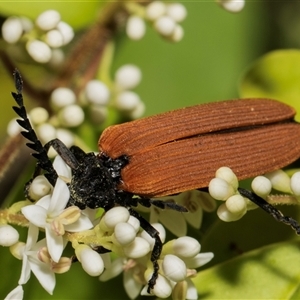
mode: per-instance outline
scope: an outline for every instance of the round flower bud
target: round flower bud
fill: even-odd
[[[123,89],[131,89],[135,87],[140,83],[141,79],[142,76],[141,71],[137,66],[129,64],[128,64],[121,67],[116,71],[115,78],[117,85]]]
[[[186,236],[185,237],[181,237],[177,239],[173,242],[173,253],[178,256],[183,257],[193,257],[199,253],[201,248],[200,244],[199,243],[196,239]]]
[[[234,214],[230,212],[227,208],[227,207],[224,202],[224,204],[220,205],[217,211],[217,214],[219,218],[223,221],[228,222],[239,220],[246,212],[248,210],[245,210],[245,212],[240,214]]]
[[[41,29],[45,31],[47,31],[55,28],[58,24],[61,18],[59,12],[55,10],[48,10],[46,11],[45,11],[38,16],[36,20],[36,25]]]
[[[146,255],[150,252],[150,244],[144,239],[140,237],[136,237],[133,242],[123,248],[123,250],[126,256],[127,256],[130,258],[138,258],[142,257]]]
[[[146,18],[151,21],[153,21],[160,17],[164,15],[166,11],[166,4],[161,1],[152,1],[146,8]]]
[[[34,200],[38,200],[42,198],[44,196],[50,193],[52,189],[52,187],[48,180],[47,180],[45,176],[41,175],[37,175],[39,176],[35,177],[30,186],[29,190],[29,194],[30,198]]]
[[[173,19],[173,20],[177,22],[181,22],[186,18],[187,12],[185,6],[180,3],[172,3],[168,5],[167,4],[166,11],[166,15],[167,15]]]
[[[11,137],[12,137],[20,133],[22,129],[21,129],[20,125],[16,122],[17,119],[15,118],[10,121],[9,122],[7,126],[7,134]]]
[[[143,116],[145,111],[145,105],[141,100],[136,107],[129,113],[130,118],[135,120],[136,119],[137,119]]]
[[[159,274],[156,280],[156,282],[152,291],[153,294],[159,298],[166,298],[170,296],[172,292],[172,286],[170,281],[165,277]],[[149,281],[151,277],[153,272],[147,270],[145,273],[145,278],[147,282]],[[147,292],[147,286],[142,290],[141,295],[149,295]]]
[[[209,186],[209,192],[212,197],[218,200],[226,200],[231,196],[235,194],[235,190],[228,182],[223,179],[219,178],[214,178],[210,181]]]
[[[56,138],[56,129],[51,125],[47,123],[46,123],[39,125],[36,129],[37,134],[40,139],[43,143],[46,143],[55,138]]]
[[[127,245],[132,242],[135,238],[136,236],[136,232],[134,227],[128,223],[123,222],[116,224],[116,225],[114,229],[114,236],[117,242],[121,245]]]
[[[126,26],[126,32],[129,38],[133,40],[140,40],[145,34],[146,28],[145,23],[143,19],[137,16],[130,16],[127,21]]]
[[[72,132],[66,129],[62,129],[60,128],[56,130],[56,137],[60,140],[65,144],[67,148],[70,148],[73,144],[74,146],[74,136]]]
[[[176,23],[175,28],[171,36],[172,37],[170,37],[173,42],[177,42],[181,41],[184,35],[184,31],[182,27],[183,26],[181,26],[177,24]]]
[[[9,247],[18,242],[19,238],[19,234],[17,230],[11,226],[6,224],[4,225],[0,225],[0,245]]]
[[[89,110],[89,116],[93,123],[96,124],[100,125],[101,124],[107,119],[108,113],[107,107],[100,105],[90,105]]]
[[[215,178],[220,178],[224,180],[230,184],[235,190],[238,188],[238,180],[235,174],[230,168],[226,167],[220,167],[216,172]]]
[[[174,20],[171,18],[167,16],[162,16],[155,21],[154,26],[157,31],[162,35],[165,36],[169,36],[174,32],[175,26],[176,25]]]
[[[38,107],[34,108],[29,112],[31,122],[36,125],[44,123],[48,120],[49,116],[49,114],[47,110],[45,108],[41,107]]]
[[[177,282],[182,281],[186,278],[187,272],[185,263],[179,258],[178,257],[174,255],[169,254],[164,257],[162,264],[162,268],[165,276],[171,280]]]
[[[58,110],[64,107],[75,103],[76,101],[76,96],[74,92],[70,89],[68,88],[60,87],[58,88],[57,88],[51,93],[50,102],[53,108]]]
[[[59,30],[63,37],[63,45],[65,45],[69,43],[73,38],[74,36],[74,32],[72,27],[68,24],[62,21],[61,21],[57,24],[56,29]]]
[[[129,91],[125,91],[121,93],[120,93],[117,98],[116,101],[116,107],[121,110],[126,111],[131,111],[135,109],[141,101],[139,97],[135,92]]]
[[[52,49],[52,56],[50,62],[49,60],[49,65],[50,65],[54,68],[60,68],[65,59],[65,55],[63,51],[60,49]]]
[[[154,224],[150,224],[159,232],[159,236],[162,243],[164,243],[166,237],[166,233],[165,229],[162,224],[158,223],[152,223]],[[154,245],[155,241],[154,237],[153,239],[145,230],[141,232],[140,236],[144,239],[150,244],[151,248],[152,249]]]
[[[300,172],[297,172],[292,175],[290,185],[291,185],[291,189],[294,195],[295,194],[296,196],[300,196]]]
[[[32,30],[33,26],[33,25],[32,21],[29,18],[22,16],[21,15],[20,20],[22,24],[23,31],[28,32],[31,30]]]
[[[103,218],[103,221],[106,227],[110,229],[114,229],[117,224],[123,222],[127,222],[129,218],[130,215],[128,211],[125,207],[119,206],[117,207],[115,207],[106,212]]]
[[[79,246],[75,248],[75,253],[79,261],[81,262],[82,266],[86,273],[87,273],[91,276],[99,276],[104,270],[104,265],[103,261],[101,257],[96,251],[92,250],[89,246],[83,245],[79,245]]]
[[[247,205],[245,200],[242,196],[237,194],[238,195],[234,195],[228,198],[225,204],[228,210],[229,211],[234,214],[245,214],[245,213],[247,210]]]
[[[84,120],[84,113],[81,107],[75,104],[71,105],[70,105],[63,108],[59,111],[59,119],[62,125],[68,127],[75,127],[81,125]]]
[[[55,30],[51,30],[46,33],[45,40],[48,45],[53,48],[58,48],[62,46],[63,44],[63,37],[59,30],[53,29]]]
[[[2,36],[4,40],[8,43],[12,44],[17,42],[21,37],[23,33],[23,28],[22,23],[20,19],[16,17],[8,17],[4,22],[2,26]]]
[[[244,8],[245,2],[244,0],[220,0],[219,3],[224,9],[230,12],[235,13],[239,12]]]
[[[50,61],[52,54],[52,52],[50,48],[46,43],[36,40],[32,40],[32,41],[27,42],[26,47],[27,51],[32,58],[34,60],[39,63],[46,63]]]
[[[291,192],[290,185],[290,179],[288,175],[282,170],[281,169],[265,174],[265,175],[271,182],[273,188],[277,190],[285,193],[289,193]]]
[[[98,80],[91,80],[86,84],[85,91],[85,96],[88,101],[92,103],[102,105],[106,105],[108,101],[110,96],[110,92],[107,86],[102,82]]]
[[[269,195],[272,189],[272,185],[270,180],[267,178],[263,176],[258,176],[254,178],[251,184],[251,187],[254,192],[258,195],[264,198],[268,195]]]
[[[133,229],[134,227],[136,234],[139,231],[140,227],[140,221],[136,218],[132,216],[130,216],[127,222],[128,223],[133,226]]]

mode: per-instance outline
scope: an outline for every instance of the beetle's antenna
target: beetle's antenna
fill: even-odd
[[[28,118],[26,109],[23,102],[23,94],[22,96],[23,84],[22,77],[17,69],[15,69],[14,74],[15,88],[16,86],[17,93],[13,92],[11,93],[16,102],[19,106],[13,106],[14,111],[22,118],[17,120],[17,122],[21,127],[25,129],[25,131],[21,131],[22,135],[31,142],[26,144],[27,146],[37,152],[31,154],[38,160],[37,165],[36,166],[44,170],[50,174],[44,174],[53,186],[57,178],[57,174],[52,165],[52,163],[48,157],[47,151],[43,146],[37,136]]]
[[[260,207],[272,216],[278,221],[290,226],[295,230],[298,235],[300,235],[300,226],[298,222],[294,219],[288,216],[285,216],[277,209],[262,198],[257,195],[253,192],[242,188],[238,188],[239,193],[243,196],[249,199],[254,203]]]

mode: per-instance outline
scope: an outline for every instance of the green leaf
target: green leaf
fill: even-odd
[[[197,288],[200,299],[300,299],[300,291],[299,287],[300,281],[300,254],[299,250],[300,244],[300,240],[269,245],[257,250],[251,251],[236,258],[203,271],[193,280]]]
[[[255,62],[248,70],[243,77],[240,84],[240,95],[243,97],[264,97],[277,99],[294,107],[298,112],[296,119],[300,121],[300,103],[299,99],[300,95],[300,50],[279,50],[268,53]]]

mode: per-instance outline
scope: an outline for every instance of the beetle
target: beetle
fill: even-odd
[[[205,189],[219,167],[227,166],[233,169],[239,179],[248,178],[278,169],[295,161],[300,155],[300,125],[294,121],[295,109],[278,101],[266,99],[242,99],[197,105],[118,125],[111,126],[104,130],[99,140],[99,154],[87,153],[74,145],[69,149],[58,139],[51,140],[43,146],[29,122],[23,102],[22,90],[23,85],[20,73],[16,70],[14,75],[17,92],[12,94],[18,106],[12,108],[22,118],[16,121],[26,130],[21,134],[31,142],[26,144],[36,152],[32,154],[38,161],[32,180],[43,170],[50,183],[54,185],[58,176],[47,154],[50,147],[54,148],[72,170],[72,178],[68,185],[70,192],[69,205],[76,205],[81,209],[102,207],[106,211],[117,205],[126,207],[131,215],[139,219],[141,226],[155,241],[151,256],[153,267],[153,274],[148,283],[148,293],[154,287],[158,274],[159,267],[157,262],[162,250],[162,244],[158,232],[139,214],[132,208],[140,204],[147,207],[154,205],[160,208],[168,208],[182,212],[187,212],[185,208],[175,203],[155,199],[163,196],[176,194],[193,189]],[[280,211],[252,192],[239,188],[240,193],[254,202],[278,220],[289,225],[300,235],[300,226],[294,219],[282,215]],[[107,250],[99,247],[98,251],[102,253]],[[27,195],[30,182],[26,187]]]

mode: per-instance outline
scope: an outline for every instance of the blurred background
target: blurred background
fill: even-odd
[[[117,35],[116,40],[115,56],[112,67],[112,73],[123,64],[135,64],[142,70],[142,83],[135,89],[146,106],[146,116],[190,105],[239,97],[239,84],[241,77],[255,60],[271,50],[287,48],[300,48],[300,24],[299,20],[300,6],[299,1],[272,2],[268,1],[246,1],[245,9],[236,14],[227,12],[212,1],[188,1],[182,1],[189,15],[182,24],[184,31],[184,38],[178,43],[173,43],[163,40],[149,25],[143,39],[136,41],[129,40],[122,32]],[[33,275],[25,288],[25,299],[127,299],[121,284],[121,277],[104,284],[99,282],[97,278],[92,278],[85,274],[79,264],[73,266],[71,272],[57,276],[58,280],[54,296],[50,296],[42,289]],[[0,17],[4,19],[10,15],[23,15],[32,18],[47,9],[57,9],[65,22],[69,23],[76,30],[81,30],[93,23],[98,9],[101,9],[102,2],[84,2],[78,3],[66,2],[56,3],[47,2],[29,3],[24,1],[13,4],[9,3],[0,3]],[[14,104],[10,92],[14,90],[12,74],[8,74],[0,61],[0,85],[1,97],[0,140],[3,144],[6,137],[7,122],[16,116],[11,108]],[[8,249],[0,249],[1,276],[0,287],[0,299],[4,297],[16,285],[20,272],[20,263],[13,258],[5,259]],[[41,87],[47,84],[38,67],[16,62],[16,65],[32,85]],[[27,105],[32,108],[35,104],[30,96],[25,94]],[[270,219],[270,228],[278,224]],[[118,284],[118,297],[115,296],[116,284]],[[259,224],[260,215],[265,213],[258,212],[257,219]],[[280,237],[287,235],[284,227],[284,233]]]

